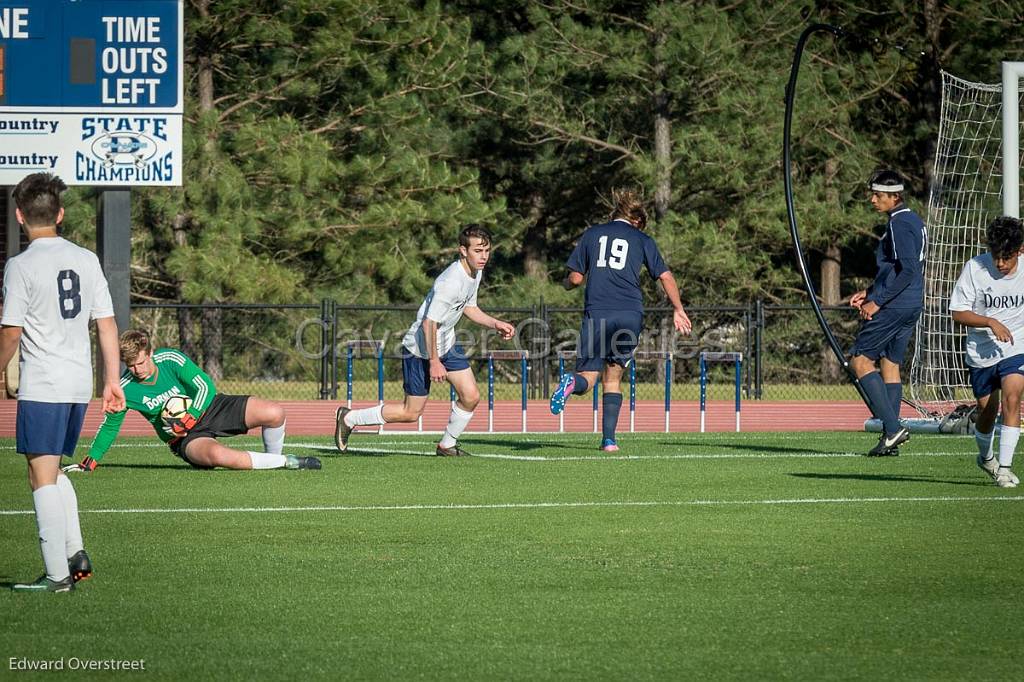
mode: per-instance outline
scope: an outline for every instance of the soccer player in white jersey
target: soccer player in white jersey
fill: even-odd
[[[1020,482],[1011,469],[1014,453],[1020,434],[1020,413],[1021,397],[1024,392],[1024,276],[1020,264],[1024,233],[1020,220],[1010,217],[998,217],[989,224],[986,235],[989,251],[970,260],[965,264],[952,293],[949,307],[954,321],[967,327],[966,356],[973,393],[976,397],[978,412],[975,437],[978,448],[977,464],[1001,488],[1014,488]],[[1002,416],[997,459],[991,452],[996,418],[1001,408]]]
[[[84,546],[78,515],[77,497],[71,482],[60,470],[60,457],[73,455],[93,388],[89,321],[95,319],[104,367],[103,409],[108,412],[123,409],[125,397],[119,385],[118,335],[109,288],[96,255],[58,236],[57,227],[64,215],[59,194],[67,187],[60,179],[46,172],[26,176],[13,191],[17,218],[30,242],[25,251],[6,262],[3,285],[3,310],[0,319],[0,367],[5,367],[20,344],[21,357],[16,426],[17,452],[26,456],[45,573],[36,582],[12,585],[13,590],[61,592],[71,591],[78,580],[91,576],[92,567]]]
[[[497,330],[504,339],[511,339],[516,331],[513,325],[484,313],[477,305],[477,294],[484,268],[489,260],[492,238],[488,231],[475,224],[461,230],[459,237],[459,258],[440,274],[419,309],[416,318],[403,339],[403,385],[405,396],[403,404],[388,404],[357,410],[341,407],[337,409],[335,438],[338,449],[345,452],[352,429],[357,426],[416,421],[422,413],[428,398],[431,383],[450,382],[458,398],[453,405],[446,430],[436,449],[438,456],[460,456],[468,454],[458,446],[457,441],[471,419],[480,397],[473,372],[461,346],[455,342],[455,327],[463,314],[472,321],[484,327]]]

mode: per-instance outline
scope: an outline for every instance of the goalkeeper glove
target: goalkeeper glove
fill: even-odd
[[[98,465],[98,462],[89,456],[86,456],[80,463],[72,464],[62,467],[62,471],[66,473],[78,472],[87,473],[94,471]]]
[[[186,413],[184,416],[176,420],[171,426],[172,432],[179,438],[186,436],[191,429],[195,426],[197,420],[193,415]]]

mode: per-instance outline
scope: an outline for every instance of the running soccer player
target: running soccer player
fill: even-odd
[[[73,455],[93,389],[92,354],[88,322],[95,319],[104,368],[103,408],[107,411],[122,409],[125,397],[118,384],[117,329],[108,285],[96,255],[58,236],[57,227],[65,217],[60,197],[67,185],[49,173],[35,173],[24,178],[13,191],[17,217],[30,243],[25,251],[6,261],[3,284],[3,309],[0,321],[0,367],[6,367],[20,346],[20,378],[16,422],[16,451],[26,457],[45,575],[33,582],[11,585],[15,591],[67,592],[73,590],[77,581],[92,576],[92,566],[84,546],[78,511],[77,495],[69,479],[60,470],[61,455]]]
[[[120,336],[120,357],[127,367],[119,382],[126,397],[126,407],[106,415],[98,430],[88,455],[78,464],[65,467],[65,471],[89,472],[94,470],[116,439],[128,409],[136,410],[152,425],[158,437],[167,444],[175,455],[196,468],[205,469],[220,467],[231,469],[321,469],[320,459],[282,454],[285,435],[285,409],[276,403],[249,396],[217,394],[213,380],[181,351],[171,348],[152,349],[150,334],[141,330],[128,330]],[[265,452],[243,451],[229,448],[216,441],[218,437],[244,434],[254,427],[261,427]],[[192,401],[185,416],[167,425],[162,416],[163,404],[173,396],[188,396]]]
[[[616,191],[613,195],[615,206],[610,222],[592,226],[583,233],[567,263],[569,272],[564,283],[566,289],[576,288],[586,279],[584,315],[577,350],[576,372],[564,375],[550,398],[550,412],[559,415],[570,395],[584,395],[594,383],[600,373],[604,388],[601,451],[618,452],[615,433],[622,399],[620,383],[623,371],[632,361],[643,326],[643,304],[640,283],[641,268],[645,266],[650,276],[662,283],[665,292],[674,309],[673,321],[676,331],[690,334],[692,325],[681,303],[678,287],[674,277],[664,262],[653,238],[643,233],[647,223],[647,214],[639,194],[633,191]]]
[[[478,307],[477,296],[484,269],[489,259],[492,237],[484,227],[469,225],[459,233],[459,257],[438,276],[418,311],[416,318],[403,338],[403,386],[405,397],[403,404],[387,404],[356,410],[341,406],[336,413],[335,442],[340,451],[347,450],[349,437],[356,426],[415,422],[422,413],[428,399],[431,383],[449,382],[456,392],[457,400],[452,406],[449,421],[444,434],[436,448],[437,456],[462,456],[467,454],[456,442],[470,421],[480,398],[475,378],[463,349],[456,341],[454,328],[463,315],[483,327],[497,330],[504,339],[512,339],[516,328],[510,323],[491,317]]]
[[[973,393],[977,402],[976,442],[978,449],[977,464],[1001,488],[1017,487],[1019,480],[1011,469],[1015,449],[1020,436],[1020,407],[1024,384],[1024,277],[1019,266],[1024,237],[1021,221],[1011,217],[997,217],[987,227],[986,238],[989,251],[966,262],[952,293],[949,306],[953,321],[968,327],[965,352]],[[1001,407],[1002,425],[1000,429],[998,459],[992,455],[994,424]]]
[[[858,309],[862,323],[850,352],[850,364],[869,399],[875,416],[882,421],[883,431],[877,444],[868,452],[868,456],[897,456],[899,444],[909,440],[910,431],[900,425],[899,414],[902,398],[901,363],[923,307],[924,285],[923,268],[927,235],[923,220],[904,203],[904,184],[899,174],[891,170],[879,170],[869,179],[870,201],[875,210],[888,216],[887,228],[876,249],[877,274],[871,288],[854,293],[849,304]]]

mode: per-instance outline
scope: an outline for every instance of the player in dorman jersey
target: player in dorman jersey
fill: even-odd
[[[180,350],[169,348],[152,348],[149,332],[130,329],[120,336],[120,355],[127,368],[121,376],[120,384],[126,397],[126,408],[105,416],[88,454],[80,464],[65,467],[65,471],[93,471],[115,441],[128,409],[136,410],[152,425],[158,437],[167,444],[174,454],[195,468],[208,469],[218,467],[233,469],[320,469],[322,464],[316,457],[299,457],[282,453],[285,434],[285,410],[276,403],[250,396],[226,395],[218,393],[211,378]],[[264,452],[246,451],[229,448],[217,441],[220,437],[244,434],[256,427],[262,427]],[[163,420],[162,411],[165,401],[174,396],[187,396],[191,403],[186,414],[169,425]]]

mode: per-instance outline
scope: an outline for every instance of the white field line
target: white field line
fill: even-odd
[[[317,512],[436,511],[467,510],[514,510],[584,508],[706,507],[729,506],[771,506],[831,504],[926,503],[955,502],[1024,502],[1024,495],[1000,497],[987,496],[883,497],[766,499],[742,500],[636,501],[544,502],[477,504],[366,505],[335,505],[280,507],[234,507],[132,508],[82,509],[79,513],[96,514],[177,514]],[[0,516],[33,515],[34,510],[0,510]]]
[[[714,442],[722,440],[746,443],[767,439],[772,442],[783,441],[813,441],[823,438],[831,438],[840,432],[772,433],[723,431],[709,433],[677,432],[667,433],[659,432],[621,433],[622,441],[677,440],[689,445],[696,445],[699,441]],[[589,432],[528,432],[527,437],[520,431],[505,432],[464,432],[464,437],[485,439],[491,436],[515,436],[517,442],[533,444],[579,439],[592,439],[599,435]],[[365,441],[365,445],[435,445],[437,440],[411,440],[423,436],[438,435],[444,432],[425,432],[392,433],[390,440],[376,440],[371,433],[362,434],[356,431],[357,442]],[[916,434],[913,439],[931,441],[936,439],[946,442],[973,441],[973,436],[956,434]],[[142,443],[114,443],[111,448],[167,447],[154,438]],[[288,442],[285,446],[308,447],[317,445],[316,443]],[[877,434],[863,433],[868,444],[877,439]],[[79,441],[80,447],[91,446],[92,440],[84,438]],[[15,450],[15,445],[0,445],[0,451]],[[254,435],[240,437],[258,441],[259,437]],[[862,432],[842,432],[852,435]]]
[[[471,452],[469,456],[478,458],[536,462],[601,461],[663,460],[705,460],[728,459],[774,459],[865,458],[864,454],[859,452],[806,452],[784,453],[761,453],[740,451],[721,453],[697,453],[654,455],[613,455],[607,454],[550,456]],[[404,449],[376,448],[361,448],[349,447],[347,453],[387,455],[385,454],[432,455],[431,451]],[[944,452],[928,452],[906,453],[900,457],[952,457],[965,456],[972,453],[942,451]],[[335,451],[332,446],[291,444],[295,447]]]

